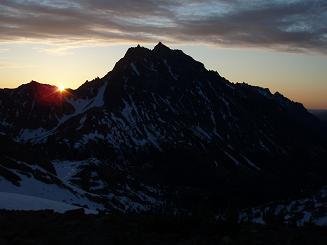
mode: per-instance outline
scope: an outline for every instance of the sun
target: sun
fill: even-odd
[[[58,87],[58,91],[61,93],[63,93],[65,91],[65,87],[63,85],[59,85]]]

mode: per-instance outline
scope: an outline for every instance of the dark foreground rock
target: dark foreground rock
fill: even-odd
[[[234,224],[230,222],[218,222],[211,219],[195,217],[177,216],[127,215],[82,215],[74,216],[62,214],[58,214],[50,211],[26,212],[0,211],[0,245],[13,244],[58,244],[62,245],[67,244],[95,244],[99,245],[104,244],[136,244],[224,244],[294,244],[298,245],[305,244],[312,245],[327,244],[327,228],[318,227],[310,225],[302,227],[288,226],[276,224],[263,226],[261,225],[239,224]]]

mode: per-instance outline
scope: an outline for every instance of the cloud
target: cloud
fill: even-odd
[[[312,52],[327,53],[327,2],[323,0],[290,0],[286,1],[278,0],[254,0],[250,1],[228,0],[192,0],[188,1],[178,0],[122,0],[118,1],[110,0],[76,0],[68,1],[58,0],[48,1],[28,0],[1,0],[0,5],[0,41],[4,42],[15,41],[32,41],[62,44],[71,47],[85,43],[142,42],[153,42],[162,41],[176,43],[203,43],[220,46],[247,47],[267,48],[293,52]]]
[[[7,48],[0,48],[0,53],[5,53],[9,51],[9,49]]]
[[[19,64],[11,62],[4,62],[0,60],[0,70],[3,69],[15,69],[28,68],[32,68],[35,66],[31,65],[23,64]]]

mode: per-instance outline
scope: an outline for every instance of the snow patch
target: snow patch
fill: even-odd
[[[26,142],[39,137],[43,136],[47,131],[46,129],[42,128],[39,128],[35,129],[22,129],[19,134],[16,138],[16,141],[21,142]]]
[[[0,209],[13,210],[54,210],[55,212],[64,213],[65,211],[81,208],[77,206],[71,205],[65,203],[37,197],[14,193],[0,192]],[[92,210],[85,209],[86,213],[91,213],[95,214],[96,212]]]
[[[65,203],[74,205],[77,204],[82,206],[86,206],[90,209],[96,210],[97,209],[103,209],[103,206],[91,201],[84,196],[85,192],[73,186],[66,182],[61,185],[55,184],[45,184],[45,183],[17,172],[14,173],[21,178],[20,186],[13,185],[13,184],[0,176],[0,192],[14,193],[19,194],[33,196],[46,199]]]
[[[167,68],[169,73],[173,79],[177,81],[178,79],[178,77],[173,73],[171,68],[169,64],[168,65],[167,60],[163,60],[164,63]]]
[[[137,68],[135,64],[133,63],[130,64],[133,70],[137,76],[140,76],[140,73]]]

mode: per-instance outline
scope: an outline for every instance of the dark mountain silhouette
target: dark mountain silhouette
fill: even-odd
[[[214,212],[225,207],[244,207],[294,195],[326,184],[327,154],[326,132],[320,120],[307,111],[302,104],[291,101],[279,93],[272,94],[269,89],[252,86],[244,83],[231,83],[216,72],[207,70],[204,65],[179,50],[173,50],[160,43],[152,50],[141,47],[130,48],[125,55],[106,76],[87,82],[77,89],[59,93],[56,87],[32,82],[13,89],[0,90],[0,131],[3,148],[0,174],[9,192],[11,184],[15,186],[15,191],[28,192],[27,184],[36,186],[33,195],[41,195],[40,186],[47,186],[46,197],[90,208],[95,208],[127,212],[153,210],[189,210],[193,212],[206,207]],[[57,197],[51,197],[51,189],[56,185]]]

